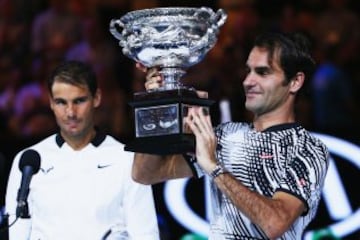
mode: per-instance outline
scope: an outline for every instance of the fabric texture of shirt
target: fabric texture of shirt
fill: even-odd
[[[219,125],[216,129],[218,145],[217,158],[234,177],[251,190],[264,196],[271,197],[278,191],[283,191],[296,197],[304,203],[306,210],[294,223],[286,233],[278,239],[285,240],[300,240],[304,229],[315,216],[328,166],[328,150],[324,144],[299,125],[295,124],[287,124],[275,126],[261,132],[255,131],[249,123],[226,123]],[[248,240],[253,239],[267,239],[265,233],[237,208],[233,204],[215,185],[211,183],[213,215],[211,219],[209,240],[236,239]]]
[[[117,239],[159,240],[159,233],[151,186],[147,186],[134,182],[131,177],[131,171],[134,154],[123,150],[123,145],[110,136],[98,134],[95,139],[80,151],[75,151],[63,140],[59,134],[53,135],[30,147],[41,155],[41,163],[39,172],[32,177],[28,199],[30,219],[19,219],[9,230],[10,240],[77,240],[84,239],[88,240]],[[18,166],[23,150],[16,155],[9,177],[6,199],[6,209],[10,216],[9,223],[14,222],[17,203],[16,199],[21,180],[21,173]]]

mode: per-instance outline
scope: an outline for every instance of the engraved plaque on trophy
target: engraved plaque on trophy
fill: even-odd
[[[123,54],[149,68],[157,67],[164,80],[164,85],[158,89],[135,93],[134,98],[130,103],[134,110],[135,128],[135,139],[124,147],[128,151],[157,154],[163,154],[182,153],[194,151],[195,139],[193,135],[184,124],[184,119],[187,115],[188,108],[192,106],[202,106],[208,110],[214,101],[198,97],[195,89],[182,85],[181,78],[189,67],[201,61],[209,50],[215,45],[219,29],[224,23],[227,17],[223,10],[219,9],[216,13],[211,9],[206,7],[197,8],[176,7],[160,8],[146,9],[129,12],[120,18],[111,20],[110,25],[110,31],[119,41]]]

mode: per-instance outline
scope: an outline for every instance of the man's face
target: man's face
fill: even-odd
[[[94,124],[94,114],[95,108],[99,106],[100,102],[100,93],[98,91],[94,98],[86,86],[77,86],[66,83],[55,81],[52,88],[52,96],[50,99],[50,106],[54,113],[57,122],[64,137],[75,138],[81,138],[86,136],[93,130]]]
[[[245,89],[246,100],[245,104],[246,108],[252,112],[257,116],[262,115],[277,110],[283,106],[288,99],[290,94],[289,85],[285,81],[284,71],[280,67],[276,53],[274,56],[272,66],[270,66],[268,58],[268,52],[265,48],[254,47],[250,53],[247,61],[248,73],[243,83],[244,91]]]

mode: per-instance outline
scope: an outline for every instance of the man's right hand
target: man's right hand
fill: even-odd
[[[146,90],[150,90],[155,89],[162,87],[164,83],[163,78],[159,72],[158,68],[154,67],[155,68],[148,68],[144,66],[140,63],[136,63],[136,68],[145,73],[146,73],[146,79],[145,86]]]
[[[157,89],[163,86],[164,84],[164,80],[162,76],[159,71],[159,69],[155,67],[151,68],[148,68],[141,64],[142,63],[137,62],[136,64],[136,68],[145,73],[146,73],[146,79],[145,86],[146,90],[150,90]],[[198,97],[203,98],[208,98],[208,92],[204,91],[202,91],[196,90]]]

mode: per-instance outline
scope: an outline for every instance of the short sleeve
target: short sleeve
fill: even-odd
[[[316,139],[308,139],[302,144],[297,144],[293,159],[290,161],[286,171],[285,177],[280,180],[280,188],[276,191],[283,191],[291,194],[303,201],[306,207],[306,211],[302,215],[310,214],[315,214],[320,198],[328,166],[329,153],[325,145]]]

